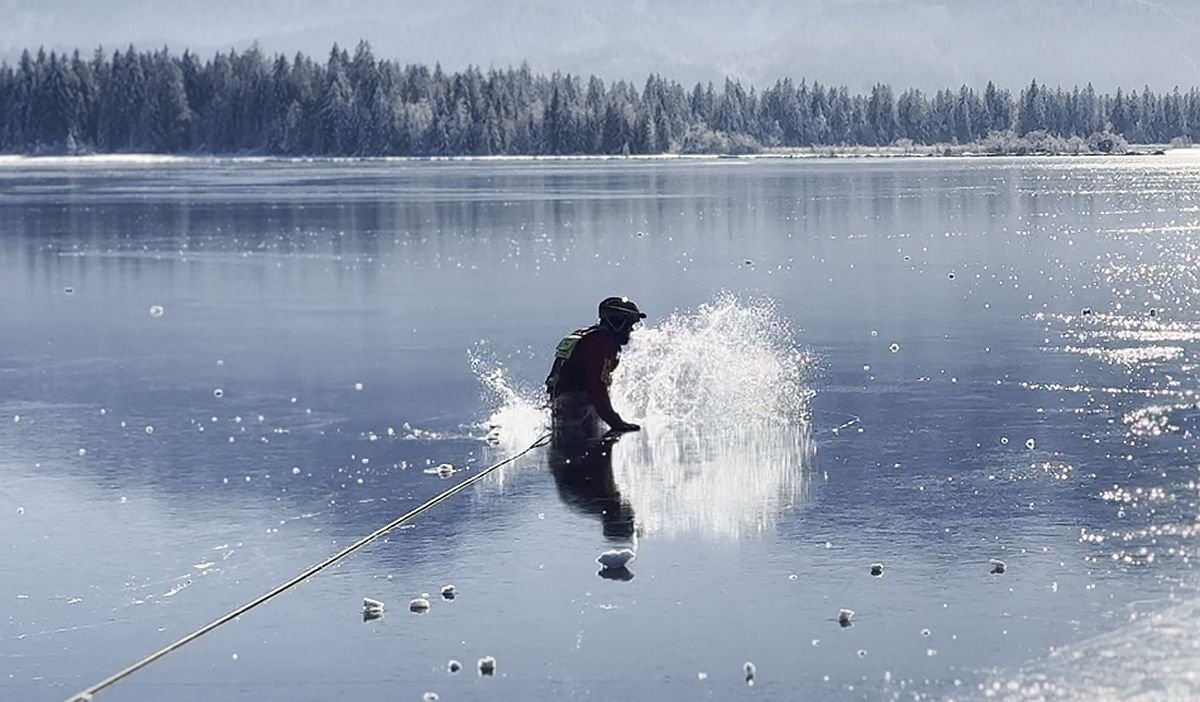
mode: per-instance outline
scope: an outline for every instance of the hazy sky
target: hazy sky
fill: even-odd
[[[352,47],[361,38],[369,39],[379,56],[457,68],[469,63],[504,66],[526,60],[536,69],[590,73],[641,80],[652,70],[683,81],[716,80],[727,74],[760,84],[785,76],[802,77],[863,89],[878,81],[929,88],[967,83],[981,85],[990,79],[1015,88],[1035,77],[1053,83],[1094,82],[1098,88],[1200,86],[1200,4],[1192,0],[441,0],[435,2],[407,0],[158,0],[0,0],[0,57],[12,61],[24,47],[66,48],[126,45],[190,48],[205,53],[258,41],[268,52],[301,50],[324,57],[333,41]]]

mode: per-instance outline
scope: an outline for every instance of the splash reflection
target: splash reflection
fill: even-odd
[[[772,527],[781,511],[807,500],[815,448],[808,425],[793,427],[740,427],[718,432],[700,432],[681,429],[667,433],[630,437],[614,448],[614,475],[623,495],[638,516],[638,533],[672,535],[691,533],[719,538],[738,538],[762,533]]]

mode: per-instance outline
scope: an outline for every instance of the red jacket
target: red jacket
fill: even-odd
[[[599,326],[578,330],[560,342],[556,355],[556,360],[547,384],[552,399],[566,393],[584,391],[600,418],[612,427],[621,424],[622,420],[612,407],[609,391],[612,371],[618,366],[620,346],[611,333]]]

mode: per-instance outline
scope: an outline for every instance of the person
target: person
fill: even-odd
[[[636,325],[646,318],[636,304],[624,297],[608,297],[599,304],[599,322],[593,326],[576,330],[561,340],[556,349],[554,362],[546,383],[551,409],[552,433],[555,438],[593,440],[601,437],[600,421],[608,426],[610,436],[640,430],[640,426],[624,420],[613,407],[609,392],[612,371],[618,366],[620,349],[627,344]]]

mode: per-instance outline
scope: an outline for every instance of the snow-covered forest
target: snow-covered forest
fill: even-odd
[[[188,52],[95,51],[92,55],[25,52],[14,65],[0,65],[0,153],[128,152],[303,155],[483,155],[755,152],[761,148],[909,144],[958,144],[1031,136],[1095,144],[1122,139],[1137,143],[1188,141],[1200,138],[1200,89],[1155,93],[1146,88],[1099,95],[1091,86],[1053,87],[1031,82],[1016,93],[994,85],[948,88],[929,94],[879,83],[865,95],[812,80],[785,78],[758,88],[732,80],[688,86],[654,74],[641,85],[578,75],[533,73],[528,67],[450,72],[424,65],[405,65],[377,58],[365,41],[352,52],[335,46],[323,62],[302,54],[269,56],[256,48],[204,58]]]

